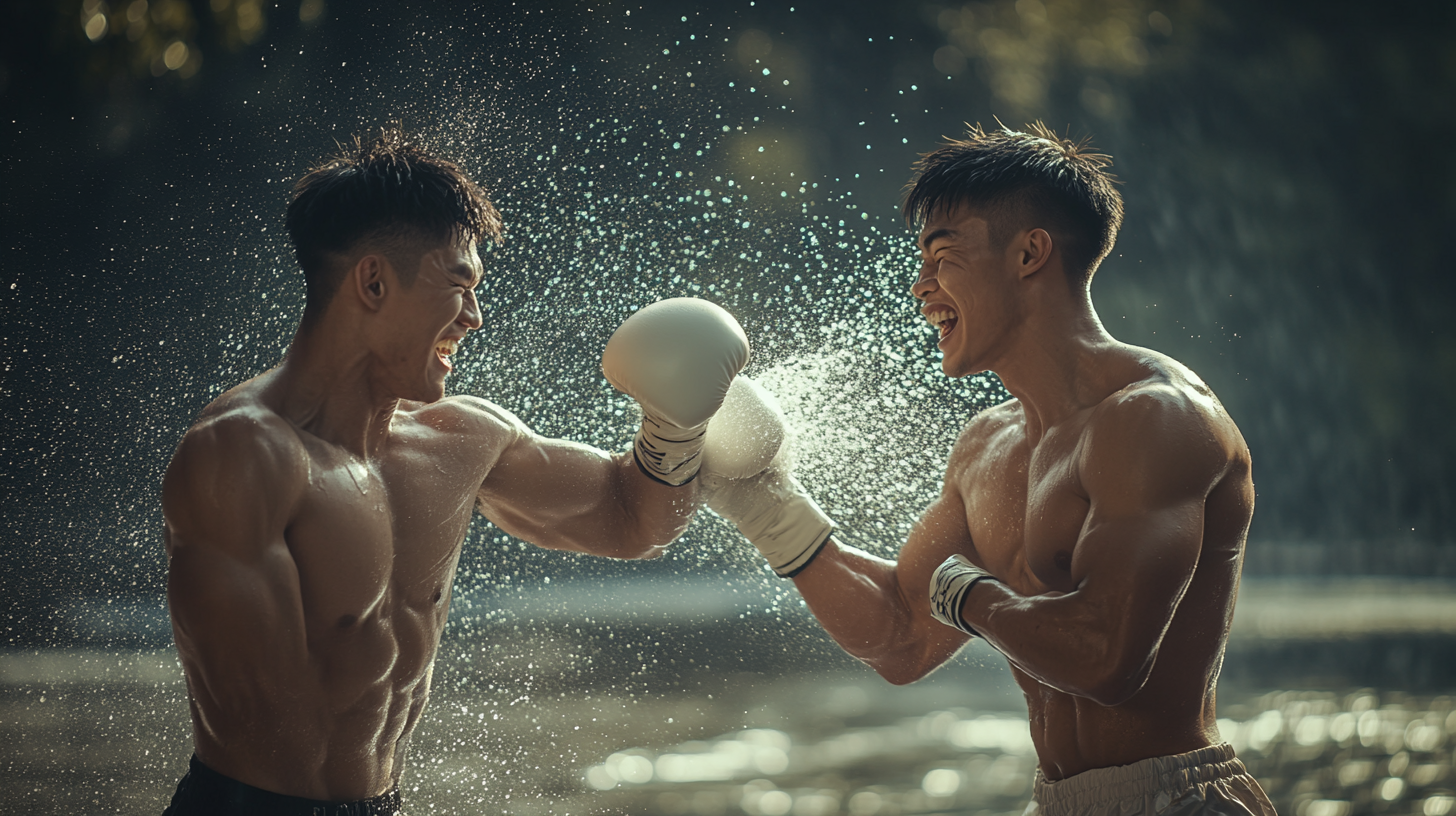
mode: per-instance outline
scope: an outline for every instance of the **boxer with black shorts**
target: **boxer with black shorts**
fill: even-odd
[[[277,813],[394,814],[409,739],[425,707],[462,541],[476,509],[504,531],[542,547],[619,558],[651,558],[682,533],[695,511],[704,428],[748,358],[748,343],[736,321],[719,307],[693,298],[664,301],[636,312],[613,336],[602,362],[607,379],[642,405],[644,419],[631,453],[611,455],[585,445],[538,436],[508,411],[481,398],[443,395],[459,340],[483,324],[474,290],[484,274],[476,242],[500,236],[500,217],[483,192],[454,165],[392,128],[321,164],[298,181],[286,223],[307,285],[306,305],[298,331],[280,365],[229,390],[206,408],[178,446],[162,484],[169,605],[190,699],[196,755],[167,812],[169,816]]]
[[[1105,169],[1110,160],[1037,125],[1028,133],[977,129],[923,157],[904,204],[906,220],[919,228],[920,272],[911,289],[938,335],[944,373],[955,378],[988,370],[998,375],[1013,399],[970,418],[950,454],[942,493],[924,513],[893,562],[835,542],[830,521],[793,478],[782,458],[758,475],[716,471],[711,455],[704,467],[709,506],[735,523],[781,575],[790,576],[821,624],[841,646],[895,684],[913,682],[943,664],[975,636],[983,638],[1006,657],[1027,701],[1039,766],[1030,814],[1274,814],[1268,798],[1217,734],[1215,696],[1254,500],[1250,453],[1234,422],[1205,383],[1183,365],[1161,353],[1119,342],[1106,331],[1091,303],[1090,278],[1111,248],[1122,219],[1122,201]]]

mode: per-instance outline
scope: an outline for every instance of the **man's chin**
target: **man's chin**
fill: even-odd
[[[947,356],[942,358],[941,365],[942,370],[945,375],[950,378],[955,379],[963,378],[980,372],[984,370],[973,365],[967,364],[957,359]]]

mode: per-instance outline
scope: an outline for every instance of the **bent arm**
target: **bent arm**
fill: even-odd
[[[686,529],[699,503],[696,482],[674,488],[648,478],[639,471],[630,452],[613,455],[577,442],[540,437],[521,425],[514,441],[508,445],[481,485],[477,502],[483,514],[506,532],[544,548],[575,551],[594,555],[630,559],[656,557]]]
[[[930,506],[910,534],[895,563],[831,540],[809,565],[794,577],[795,585],[822,626],[841,647],[895,685],[917,681],[950,659],[970,639],[967,635],[937,622],[930,614],[928,589],[932,572],[944,559],[955,553],[974,554],[961,500],[948,483],[942,495]]]
[[[960,611],[961,617],[1019,668],[1045,685],[1113,707],[1137,694],[1151,674],[1163,637],[1193,576],[1202,549],[1205,498],[1227,468],[1229,457],[1202,419],[1156,398],[1134,398],[1093,427],[1080,470],[1091,503],[1072,558],[1073,591],[1026,597],[999,582],[981,581],[969,592]]]
[[[999,582],[983,581],[974,586],[962,609],[962,619],[1005,655],[1016,666],[1047,686],[1109,706],[1121,705],[1139,691],[1151,673],[1159,647],[1196,566],[1201,535],[1188,531],[1202,526],[1201,502],[1146,512],[1139,519],[1100,519],[1082,536],[1077,548],[1098,551],[1074,565],[1074,573],[1083,575],[1075,591],[1025,597]]]
[[[267,439],[266,419],[227,416],[202,423],[183,438],[163,481],[164,534],[169,557],[168,600],[177,644],[187,666],[192,693],[200,697],[204,728],[217,724],[208,720],[220,716],[233,727],[276,716],[277,709],[299,695],[310,659],[297,569],[284,536],[292,503],[307,475],[276,440]]]

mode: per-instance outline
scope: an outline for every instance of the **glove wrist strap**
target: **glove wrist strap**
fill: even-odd
[[[688,429],[680,428],[644,412],[643,421],[634,440],[633,453],[635,462],[642,473],[657,482],[674,487],[686,485],[698,476],[705,439],[706,426]]]
[[[810,565],[825,548],[834,529],[831,522],[816,543],[812,544],[788,565],[782,568],[775,568],[775,572],[781,577],[790,579],[802,572]]]
[[[806,568],[824,547],[834,529],[834,524],[810,497],[795,490],[783,499],[769,515],[740,526],[740,530],[761,553],[780,577],[791,578]]]

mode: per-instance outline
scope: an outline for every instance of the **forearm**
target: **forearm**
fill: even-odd
[[[941,632],[918,624],[901,590],[896,564],[830,540],[807,568],[793,578],[797,588],[826,632],[848,653],[871,667],[892,683],[903,684],[920,679],[949,658],[966,639],[952,630]]]
[[[1132,649],[1124,637],[1117,636],[1120,628],[1110,610],[1077,592],[1026,597],[997,581],[981,581],[971,590],[961,609],[962,620],[1026,673],[1047,686],[1106,705],[1117,705],[1135,693],[1145,680],[1152,664],[1153,651]]]
[[[613,456],[613,474],[616,485],[615,493],[623,521],[614,540],[604,541],[613,551],[599,554],[631,559],[656,557],[685,532],[701,502],[696,480],[681,486],[665,485],[644,475],[635,464],[631,452]]]
[[[548,548],[572,550],[598,556],[625,559],[655,558],[686,529],[699,503],[695,482],[675,488],[653,480],[638,470],[631,452],[609,455],[595,450],[577,452],[579,473],[585,483],[582,499],[570,513],[559,503],[555,514],[544,514],[538,521],[539,536],[535,542]]]

